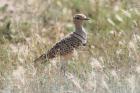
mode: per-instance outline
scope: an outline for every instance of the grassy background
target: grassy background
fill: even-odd
[[[139,90],[140,82],[140,5],[139,0],[73,0],[0,0],[0,93],[140,93],[140,88]],[[88,46],[85,47],[85,50],[78,50],[76,56],[72,59],[68,61],[66,76],[63,76],[60,71],[60,67],[61,63],[59,58],[52,60],[51,64],[45,63],[46,64],[41,64],[34,68],[33,60],[41,54],[45,52],[56,42],[72,31],[74,31],[72,20],[72,15],[76,13],[83,13],[92,19],[84,25],[86,29],[88,34]]]

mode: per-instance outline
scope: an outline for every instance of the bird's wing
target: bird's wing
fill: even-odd
[[[57,43],[48,51],[47,56],[49,58],[53,58],[57,56],[57,55],[64,56],[71,53],[72,51],[73,53],[73,50],[77,48],[81,45],[82,45],[82,42],[77,38],[71,35],[69,35],[69,36],[63,39],[59,42]]]
[[[41,62],[39,61],[43,62],[47,60],[52,59],[59,55],[61,56],[65,56],[69,54],[72,54],[73,50],[78,48],[78,47],[82,45],[82,41],[75,37],[74,35],[70,34],[70,35],[61,40],[54,45],[47,53],[42,55],[33,62],[39,62],[37,61]]]

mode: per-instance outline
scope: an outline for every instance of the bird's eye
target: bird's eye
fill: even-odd
[[[81,19],[78,17],[74,18],[77,19]]]

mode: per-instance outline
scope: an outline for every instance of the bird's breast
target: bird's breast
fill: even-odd
[[[87,42],[87,33],[82,31],[75,31],[73,34],[73,36],[79,39],[82,43],[82,44],[86,44]]]

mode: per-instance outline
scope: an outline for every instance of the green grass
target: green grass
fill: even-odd
[[[126,93],[140,93],[139,85],[140,87],[140,57],[139,59],[140,53],[140,9],[134,6],[134,2],[135,3],[140,5],[137,1],[133,1],[133,6],[131,1],[127,0],[115,1],[117,0],[49,0],[28,0],[27,2],[23,1],[15,0],[4,2],[9,4],[2,4],[5,3],[1,1],[0,8],[0,92],[3,93],[70,93]],[[57,58],[43,64],[39,64],[35,68],[34,65],[33,60],[43,53],[44,53],[53,46],[53,44],[62,38],[66,35],[74,30],[72,20],[72,15],[76,13],[83,13],[88,16],[89,16],[91,20],[85,23],[84,26],[87,31],[88,35],[88,43],[84,50],[77,50],[77,56],[67,62],[66,76],[64,76],[60,69],[62,62]]]

